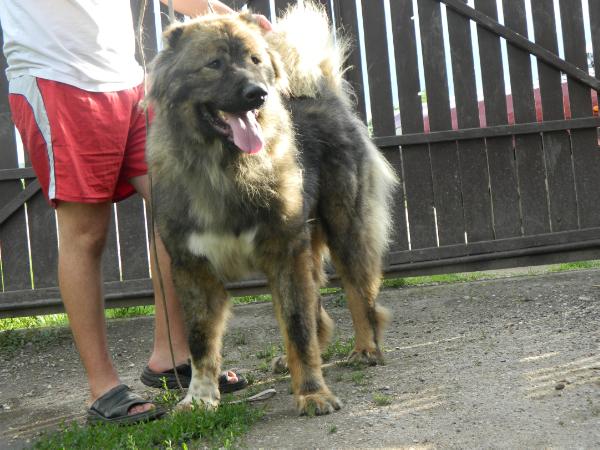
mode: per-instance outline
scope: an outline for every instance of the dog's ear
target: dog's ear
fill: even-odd
[[[288,91],[289,86],[287,74],[284,68],[282,60],[278,52],[274,51],[270,49],[267,49],[272,66],[274,71],[275,79],[275,85],[278,91],[284,93]]]
[[[163,33],[163,41],[165,45],[171,48],[175,48],[179,40],[183,33],[185,24],[178,23],[168,27]]]

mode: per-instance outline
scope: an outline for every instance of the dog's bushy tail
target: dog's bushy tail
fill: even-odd
[[[288,76],[289,85],[288,91],[291,96],[298,97],[302,96],[311,97],[317,96],[324,83],[331,89],[340,94],[348,94],[347,84],[343,78],[343,65],[347,56],[349,45],[347,39],[335,32],[329,21],[324,7],[309,0],[298,0],[298,2],[290,6],[274,26],[274,32],[269,34],[268,38],[270,46],[275,47],[280,55]]]

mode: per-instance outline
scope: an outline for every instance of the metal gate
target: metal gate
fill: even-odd
[[[354,40],[347,76],[355,90],[359,114],[371,126],[374,139],[396,169],[402,182],[395,201],[395,235],[385,271],[388,277],[523,266],[600,257],[600,154],[598,143],[597,93],[600,81],[590,74],[590,65],[600,72],[600,3],[595,0],[558,0],[558,10],[552,0],[366,0],[320,0],[338,29]],[[6,96],[0,100],[0,241],[2,280],[0,315],[20,315],[61,308],[56,281],[57,244],[54,213],[39,194],[39,186],[31,169],[19,168]],[[112,306],[152,302],[149,278],[146,217],[143,203],[137,195],[117,205],[103,262],[107,303]],[[284,0],[249,0],[249,8],[271,17],[293,2]],[[154,11],[150,6],[144,19],[146,55],[155,53]],[[264,291],[264,280],[256,279],[230,285],[235,294]],[[136,0],[131,1],[135,17],[139,11]],[[2,76],[0,88],[6,93],[6,81]],[[241,0],[225,2],[240,8]],[[586,35],[592,49],[586,52]]]

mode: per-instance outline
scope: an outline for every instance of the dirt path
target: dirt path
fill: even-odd
[[[275,381],[270,374],[256,369],[265,363],[255,354],[266,353],[271,344],[279,345],[279,336],[270,304],[236,307],[225,343],[225,365],[248,369],[261,387],[276,387],[278,394],[267,402],[265,416],[246,437],[244,445],[251,448],[409,447],[430,448],[466,447],[535,448],[600,448],[600,271],[592,270],[475,282],[382,291],[380,301],[394,312],[394,319],[386,335],[386,365],[358,370],[333,364],[325,370],[328,384],[344,403],[344,409],[330,416],[311,418],[296,416],[286,380]],[[18,448],[39,431],[63,421],[83,416],[86,384],[67,331],[53,334],[46,345],[27,345],[11,358],[0,363],[0,447]],[[111,347],[124,381],[143,392],[138,376],[150,349],[152,324],[149,317],[110,322]],[[337,325],[336,339],[343,344],[351,335],[349,314],[341,302],[332,297],[325,304]]]

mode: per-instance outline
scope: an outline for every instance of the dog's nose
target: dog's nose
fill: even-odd
[[[242,94],[245,100],[250,103],[255,104],[258,106],[262,104],[266,100],[267,94],[265,87],[257,84],[250,84],[244,88]]]

